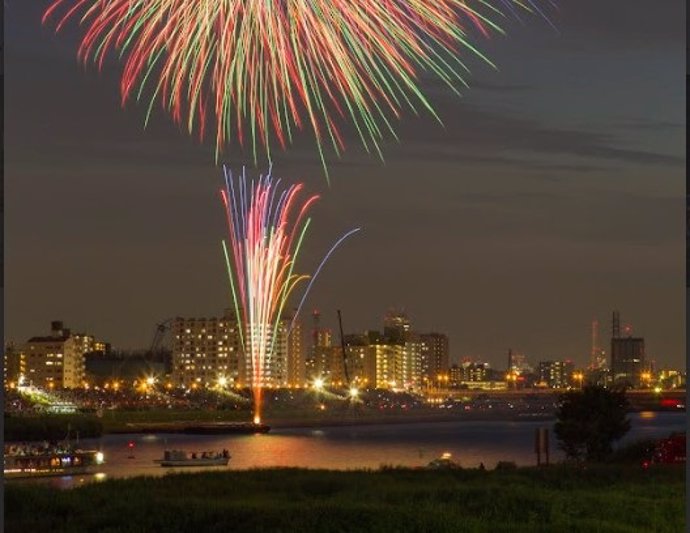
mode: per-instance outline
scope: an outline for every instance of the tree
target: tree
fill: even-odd
[[[611,454],[613,442],[623,437],[630,430],[630,422],[627,418],[628,401],[624,389],[612,390],[600,386],[590,385],[578,391],[570,391],[560,396],[555,427],[555,434],[561,447],[569,458],[580,460],[601,461]]]

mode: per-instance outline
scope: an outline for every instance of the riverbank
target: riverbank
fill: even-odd
[[[555,420],[555,415],[548,413],[543,414],[499,412],[487,413],[462,413],[452,414],[433,412],[418,414],[395,414],[381,415],[377,413],[362,414],[355,416],[348,414],[339,417],[335,416],[297,416],[277,418],[268,418],[265,423],[273,429],[293,429],[339,427],[442,422],[473,421],[544,421],[550,423]],[[106,433],[117,434],[156,433],[186,433],[190,427],[201,425],[219,428],[226,424],[228,428],[228,433],[233,433],[236,425],[243,423],[234,419],[229,421],[223,417],[212,418],[208,417],[187,420],[183,419],[173,422],[159,422],[151,421],[129,422],[120,421],[117,425],[106,425]]]
[[[53,414],[51,415],[29,416],[4,416],[4,440],[13,442],[26,441],[59,441],[69,438],[73,439],[84,438],[97,438],[103,434],[103,425],[99,419],[94,416],[86,415],[63,415]]]
[[[62,492],[45,486],[5,484],[5,524],[8,530],[41,532],[122,531],[279,531],[456,532],[601,531],[675,532],[684,530],[685,473],[683,467],[658,467],[647,470],[632,466],[593,466],[581,469],[558,466],[542,469],[433,471],[405,469],[385,469],[377,471],[344,471],[277,469],[170,475],[159,478],[142,477],[120,480],[110,480]]]

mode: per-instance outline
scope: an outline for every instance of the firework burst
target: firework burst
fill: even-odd
[[[276,141],[284,148],[292,139],[294,130],[306,127],[313,131],[325,170],[324,145],[329,143],[338,155],[344,147],[342,124],[346,121],[355,128],[366,150],[380,153],[380,143],[387,133],[395,137],[392,124],[405,108],[412,110],[425,109],[438,118],[420,86],[419,75],[422,70],[436,75],[456,92],[468,70],[462,60],[465,52],[490,62],[474,45],[472,36],[502,32],[496,21],[523,13],[542,13],[537,3],[549,0],[58,0],[45,11],[43,23],[55,16],[57,32],[72,18],[78,18],[86,30],[77,54],[85,62],[93,60],[101,67],[109,52],[115,51],[125,60],[120,89],[123,106],[128,99],[149,96],[147,123],[155,100],[160,102],[190,133],[211,131],[215,138],[217,159],[223,146],[235,138],[241,144],[250,143],[256,160],[258,144],[265,148],[270,159],[270,143]]]
[[[300,201],[303,184],[298,184],[281,189],[279,180],[274,180],[270,173],[248,183],[245,173],[236,180],[225,167],[225,187],[221,191],[229,232],[229,245],[223,245],[243,353],[249,359],[250,379],[255,405],[254,420],[257,424],[261,421],[262,390],[269,379],[267,372],[270,367],[281,318],[289,297],[300,283],[309,280],[293,319],[297,316],[314,281],[325,263],[339,244],[359,229],[352,230],[341,237],[327,253],[313,276],[295,273],[295,261],[310,224],[307,214],[310,208],[318,199],[317,194]]]

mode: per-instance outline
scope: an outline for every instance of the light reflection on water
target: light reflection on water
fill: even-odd
[[[535,429],[541,427],[553,428],[553,422],[460,421],[408,424],[290,429],[276,429],[267,434],[255,435],[215,435],[201,436],[177,434],[141,435],[107,435],[100,439],[81,442],[83,446],[98,447],[105,453],[106,463],[101,466],[98,480],[139,475],[163,475],[170,472],[275,467],[297,467],[339,469],[378,468],[383,465],[424,466],[445,452],[450,452],[455,460],[465,467],[477,467],[481,462],[490,469],[499,461],[513,461],[519,465],[535,465],[534,444]],[[685,413],[654,413],[653,418],[641,413],[631,415],[631,430],[623,442],[644,438],[657,438],[685,428]],[[174,469],[161,467],[153,461],[162,458],[165,449],[179,449],[195,452],[229,450],[232,457],[227,467]],[[93,476],[75,476],[50,480],[51,485],[64,488],[95,480]],[[554,438],[551,434],[551,458],[555,460],[563,457]],[[127,447],[130,442],[135,442],[133,452]]]

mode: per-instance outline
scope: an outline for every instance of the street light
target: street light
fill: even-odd
[[[355,387],[351,387],[349,391],[349,394],[352,399],[358,398],[357,397],[359,393],[358,389]]]
[[[323,390],[324,386],[324,380],[321,378],[316,378],[314,381],[313,386],[315,390],[319,391]]]
[[[582,387],[584,375],[582,372],[576,372],[573,374],[573,378],[578,382],[579,382],[579,388],[581,389]]]
[[[652,376],[651,372],[647,371],[643,372],[642,371],[641,378],[642,380],[647,387],[649,387],[651,382]]]

